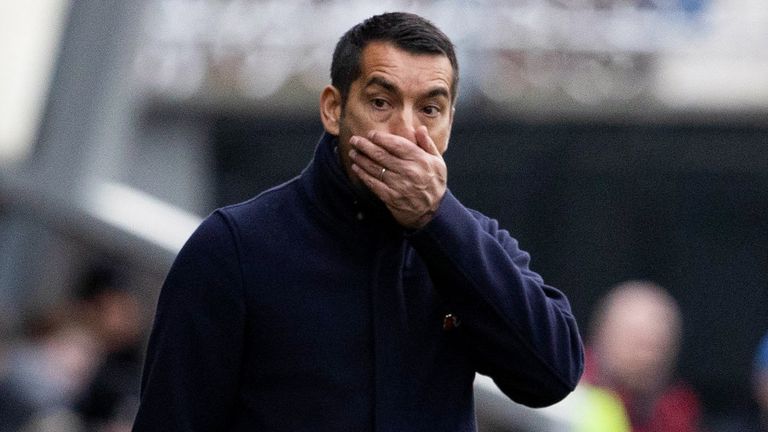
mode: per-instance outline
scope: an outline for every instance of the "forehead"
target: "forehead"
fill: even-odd
[[[368,44],[362,51],[361,64],[361,75],[359,79],[364,83],[374,76],[379,76],[386,79],[399,87],[403,88],[443,86],[450,89],[453,76],[452,66],[447,56],[441,54],[421,53],[415,54],[404,50],[388,42],[375,41]]]

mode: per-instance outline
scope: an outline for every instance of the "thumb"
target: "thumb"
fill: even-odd
[[[415,133],[416,141],[417,145],[425,151],[433,155],[439,156],[440,154],[437,148],[428,133],[427,127],[422,125],[417,128]]]

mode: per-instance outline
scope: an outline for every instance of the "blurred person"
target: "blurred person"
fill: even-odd
[[[100,347],[102,355],[95,373],[85,388],[75,407],[92,431],[129,431],[137,410],[140,385],[142,346],[145,332],[143,320],[138,299],[130,288],[116,263],[99,263],[86,269],[77,285],[75,295],[79,304],[80,318],[91,331]]]
[[[612,288],[602,301],[593,320],[587,352],[587,367],[584,378],[586,383],[602,387],[616,393],[623,402],[633,432],[692,432],[698,430],[700,418],[700,404],[698,396],[689,386],[675,377],[675,368],[681,337],[681,316],[677,303],[668,292],[655,283],[644,281],[629,281]]]
[[[33,314],[24,324],[23,337],[8,350],[7,379],[6,385],[31,412],[15,430],[34,431],[43,430],[82,431],[79,419],[73,409],[76,399],[85,386],[94,370],[99,354],[98,348],[90,333],[73,319],[69,305],[65,302],[42,312]],[[67,419],[66,423],[62,423],[59,419]]]
[[[10,343],[10,339],[4,330],[0,326],[0,432],[16,432],[27,422],[34,412],[31,404],[26,401],[22,395],[18,386],[10,378],[10,374],[9,365],[7,359],[7,353]]]
[[[758,409],[758,418],[756,424],[755,431],[768,432],[768,333],[766,333],[758,346],[754,361],[752,382],[753,386],[754,398],[757,403]]]
[[[572,393],[560,403],[546,409],[553,417],[559,419],[560,425],[555,429],[573,432],[631,432],[631,426],[622,400],[616,393],[609,389],[588,383],[583,379]]]
[[[522,404],[540,408],[560,400],[573,390],[582,372],[583,352],[577,326],[566,297],[529,268],[530,257],[496,221],[462,205],[446,188],[447,169],[442,156],[448,145],[457,94],[458,68],[452,43],[438,28],[417,15],[391,12],[369,18],[351,29],[339,40],[333,55],[330,84],[320,94],[320,115],[324,129],[313,159],[301,175],[246,202],[214,211],[201,225],[178,254],[162,288],[143,373],[141,401],[134,431],[474,431],[473,382],[476,371],[491,376],[506,395]]]
[[[569,419],[570,431],[575,432],[632,432],[631,426],[623,402],[619,396],[611,390],[598,386],[581,383],[574,392],[573,396],[569,397],[570,408],[567,419]]]

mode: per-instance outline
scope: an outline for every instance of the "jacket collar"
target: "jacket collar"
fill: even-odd
[[[344,225],[373,228],[380,231],[400,230],[399,226],[383,203],[377,199],[363,196],[354,190],[340,160],[337,137],[324,132],[316,147],[313,159],[301,174],[301,182],[311,202],[333,223],[340,223]]]

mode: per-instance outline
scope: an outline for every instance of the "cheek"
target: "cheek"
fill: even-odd
[[[370,113],[362,112],[356,109],[349,109],[342,118],[341,129],[345,131],[350,135],[365,135],[374,123],[370,118],[371,117]]]
[[[442,155],[447,149],[450,136],[450,128],[440,128],[430,132],[430,136],[437,148]]]
[[[361,113],[365,122],[372,125],[379,124],[384,124],[388,122],[392,117],[392,110],[376,110],[374,107],[370,106]]]

